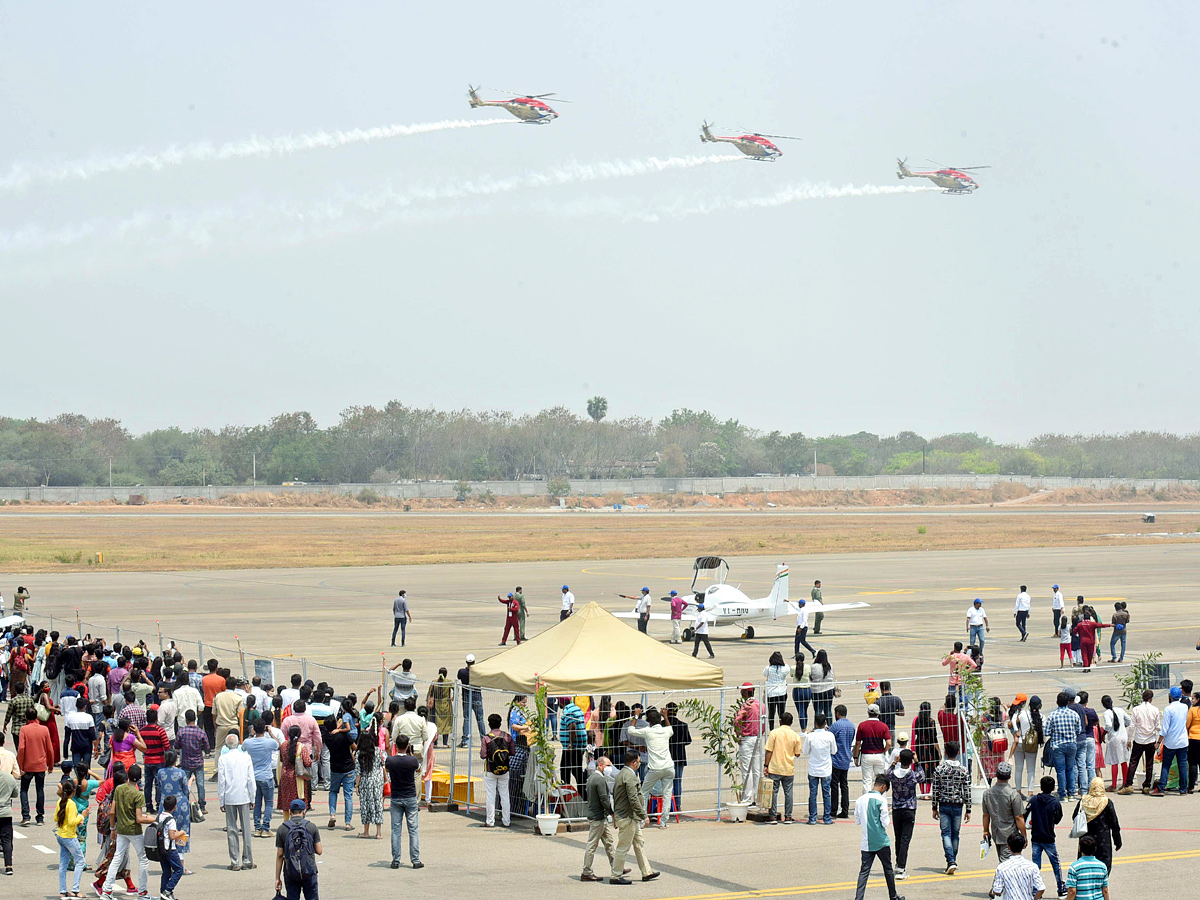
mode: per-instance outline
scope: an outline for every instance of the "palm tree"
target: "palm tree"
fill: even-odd
[[[601,396],[594,396],[587,401],[587,412],[589,416],[593,421],[595,426],[596,439],[595,465],[598,470],[599,459],[599,446],[600,438],[599,425],[602,419],[606,416],[608,408],[608,402],[606,398]]]

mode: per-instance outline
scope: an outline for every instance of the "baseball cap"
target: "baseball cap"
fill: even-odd
[[[1057,590],[1059,589],[1059,585],[1058,584],[1054,584],[1052,587],[1053,590]]]
[[[904,732],[899,732],[897,736],[897,743],[906,743],[909,741],[909,737],[908,733]]]
[[[294,812],[306,810],[306,802],[302,799],[294,799],[290,805],[290,810]]]
[[[677,596],[678,592],[675,590],[671,590],[669,593],[670,596]]]
[[[1022,693],[1018,693],[1015,697],[1013,703],[1014,706],[1021,703],[1026,702],[1028,698],[1026,694]]]
[[[746,680],[741,686],[741,690],[749,690],[753,691],[756,686],[752,683]]]
[[[562,591],[567,591],[569,590],[569,586],[565,584],[562,587]]]
[[[1013,769],[1011,763],[1004,761],[999,764],[996,769],[997,775],[1004,776],[1011,776]]]
[[[981,598],[975,598],[973,602],[973,603],[977,603],[981,604]]]
[[[798,601],[798,605],[802,606],[806,605],[806,600],[803,598],[799,598]]]
[[[510,592],[510,593],[507,594],[507,598],[509,599],[513,599],[514,598],[514,594]]]
[[[468,654],[465,659],[466,663],[470,664],[476,661],[475,654]]]
[[[1169,696],[1172,701],[1176,701],[1182,699],[1182,689],[1178,686],[1170,687]]]
[[[647,587],[643,587],[641,590],[642,593],[649,593],[650,589]]]
[[[867,707],[868,713],[880,714],[880,708],[878,704],[872,703]]]

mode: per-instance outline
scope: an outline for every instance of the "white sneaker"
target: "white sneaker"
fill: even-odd
[[[904,880],[908,878],[906,871],[902,868],[896,868],[894,874],[895,880]]]

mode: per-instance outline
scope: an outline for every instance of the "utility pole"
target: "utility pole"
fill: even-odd
[[[922,475],[926,475],[926,445],[923,445],[922,450]]]
[[[256,487],[256,452],[252,452],[252,487]]]
[[[108,472],[109,478],[110,494],[113,488],[112,467],[112,458],[111,455],[108,459]]]

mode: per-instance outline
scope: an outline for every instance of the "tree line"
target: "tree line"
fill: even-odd
[[[323,429],[308,412],[284,413],[261,425],[194,429],[162,428],[135,435],[115,420],[66,413],[48,420],[0,418],[0,486],[74,485],[199,484],[390,482],[405,480],[510,480],[527,478],[751,475],[816,473],[839,475],[914,474],[998,474],[1096,477],[1200,478],[1200,434],[1179,435],[1157,432],[1092,435],[1043,434],[1023,444],[1003,444],[972,432],[925,437],[910,430],[886,437],[867,432],[813,438],[800,432],[763,431],[703,410],[679,409],[658,421],[636,416],[609,420],[607,399],[593,396],[584,416],[562,406],[519,417],[510,412],[422,409],[391,401],[382,407],[356,406],[343,410],[337,423]]]

